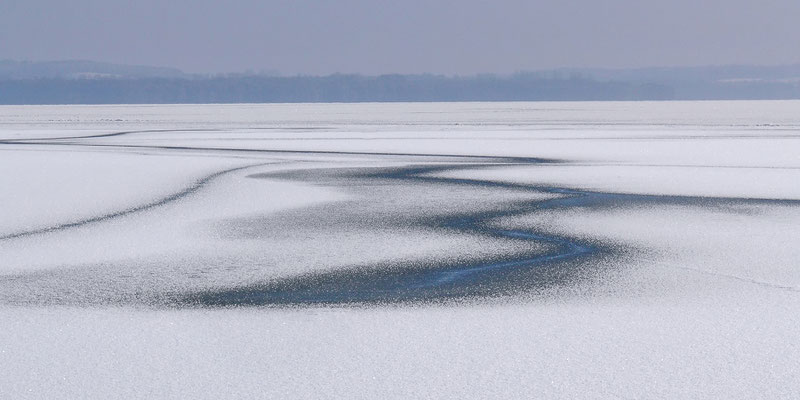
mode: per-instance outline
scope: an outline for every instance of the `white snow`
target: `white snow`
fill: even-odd
[[[20,399],[193,398],[748,398],[795,398],[800,396],[800,344],[800,206],[796,202],[645,205],[551,210],[493,220],[491,226],[545,231],[624,248],[623,257],[604,259],[585,281],[519,296],[446,305],[278,308],[163,309],[123,300],[165,292],[248,285],[283,277],[374,264],[479,259],[487,255],[542,251],[548,246],[442,229],[401,226],[411,218],[476,210],[522,200],[548,200],[554,195],[487,188],[435,188],[386,182],[304,180],[288,173],[455,163],[459,158],[251,151],[261,150],[509,156],[559,159],[557,164],[476,167],[427,175],[431,176],[578,188],[618,193],[800,200],[800,101],[743,102],[334,104],[0,107],[0,155],[0,236],[68,224],[126,210],[136,210],[113,218],[0,240],[0,397]],[[180,192],[213,173],[247,166],[215,177],[179,199],[137,210]],[[138,133],[92,138],[51,140],[131,131]],[[474,158],[471,163],[500,161]]]
[[[175,156],[163,154],[138,154],[130,152],[83,151],[66,148],[45,149],[28,147],[19,150],[6,148],[0,150],[0,186],[5,189],[0,194],[0,221],[0,236],[49,227],[78,220],[89,218],[156,201],[190,186],[195,181],[218,170],[243,165],[241,161],[233,159]]]

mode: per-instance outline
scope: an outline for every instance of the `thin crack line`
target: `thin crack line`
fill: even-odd
[[[223,175],[250,168],[272,164],[275,163],[261,163],[237,167],[217,172],[199,179],[195,181],[183,190],[162,198],[155,201],[118,211],[98,216],[42,228],[8,234],[0,236],[0,241],[16,239],[60,231],[106,221],[166,205],[184,198],[196,192],[211,181]]]
[[[739,276],[704,270],[690,267],[682,266],[664,261],[660,261],[644,258],[638,258],[656,265],[670,268],[695,272],[705,275],[748,283],[767,288],[795,292],[795,293],[800,292],[800,288],[793,286],[782,285]]]

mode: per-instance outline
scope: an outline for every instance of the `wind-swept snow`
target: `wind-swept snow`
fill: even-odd
[[[350,104],[0,107],[0,397],[17,398],[697,398],[793,398],[800,395],[800,349],[796,339],[800,322],[800,185],[800,102],[761,102]]]

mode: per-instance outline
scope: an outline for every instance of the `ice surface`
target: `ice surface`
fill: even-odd
[[[10,309],[0,313],[3,365],[3,391],[11,397],[52,398],[98,397],[149,398],[289,397],[294,398],[530,398],[617,398],[793,398],[797,393],[795,373],[800,349],[796,341],[797,313],[787,304],[796,304],[796,294],[755,289],[733,295],[693,296],[665,299],[632,299],[436,309],[308,310],[137,311],[108,309]],[[729,290],[742,290],[747,285],[732,285]]]
[[[790,182],[800,182],[800,167],[770,167],[765,159],[760,166],[754,167],[734,165],[720,166],[692,166],[673,162],[655,166],[631,164],[619,165],[596,163],[577,165],[541,165],[533,167],[502,167],[471,171],[467,170],[451,171],[436,176],[455,178],[466,178],[535,185],[563,185],[582,189],[609,192],[664,195],[773,199],[800,199],[800,185],[786,184]]]
[[[350,104],[0,107],[0,398],[795,398],[799,396],[800,332],[800,190],[800,101],[757,102]],[[337,284],[346,298],[353,287],[388,301],[353,304],[335,299]],[[304,300],[287,307],[270,301],[282,295]],[[264,307],[234,306],[248,295]],[[558,258],[566,249],[587,249],[581,256]],[[441,285],[441,276],[460,277]]]
[[[3,149],[0,155],[0,186],[7,189],[0,192],[0,218],[3,222],[0,231],[0,236],[55,226],[72,221],[80,220],[155,201],[178,192],[195,181],[226,167],[233,167],[244,164],[240,160],[228,159],[135,154],[131,153],[89,152],[57,147],[50,151],[34,148],[24,148],[20,150]]]

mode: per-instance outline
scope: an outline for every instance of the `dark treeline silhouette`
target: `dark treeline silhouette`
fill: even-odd
[[[413,101],[493,101],[578,100],[665,100],[674,98],[674,92],[670,87],[658,84],[615,81],[600,81],[574,74],[564,77],[542,76],[538,74],[517,74],[506,77],[483,75],[468,77],[449,77],[434,75],[386,75],[374,77],[355,75],[334,75],[318,77],[223,76],[219,77],[167,78],[109,78],[75,79],[52,78],[0,80],[0,104],[76,104],[153,103],[254,103],[277,102],[390,102]]]
[[[742,99],[800,99],[800,64],[790,65],[762,66],[754,65],[731,65],[688,67],[660,67],[629,69],[564,69],[557,71],[563,74],[579,74],[603,81],[616,81],[634,83],[654,83],[673,88],[675,99],[686,100]]]
[[[313,102],[477,101],[676,100],[749,99],[800,99],[800,66],[767,67],[735,66],[708,67],[654,68],[625,70],[577,69],[520,73],[508,76],[484,75],[457,77],[434,75],[385,75],[377,76],[345,75],[280,77],[276,76],[235,74],[212,76],[188,75],[176,70],[84,62],[18,63],[6,62],[0,72],[0,104],[230,103]]]

